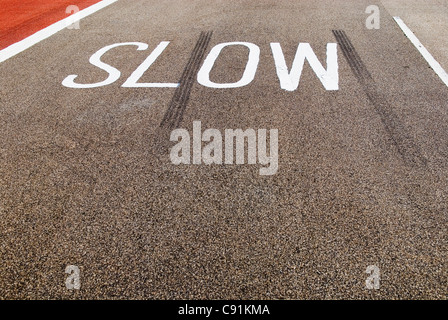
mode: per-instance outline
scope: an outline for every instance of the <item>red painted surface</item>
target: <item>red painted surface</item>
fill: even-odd
[[[71,5],[76,5],[81,10],[100,1],[101,0],[0,0],[0,50],[27,37],[52,24],[69,16],[70,14],[66,12],[67,7]]]

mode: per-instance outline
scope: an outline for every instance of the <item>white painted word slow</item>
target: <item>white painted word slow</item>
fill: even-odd
[[[211,49],[197,75],[197,82],[205,87],[214,88],[237,88],[246,86],[254,80],[260,60],[260,49],[257,45],[247,42],[228,42],[218,44]],[[331,91],[339,89],[339,82],[337,48],[337,43],[327,43],[327,49],[326,70],[322,65],[311,47],[309,43],[299,43],[290,71],[288,69],[280,43],[270,43],[276,68],[276,72],[282,89],[289,91],[294,91],[298,88],[304,65],[306,60],[326,90]],[[210,80],[210,74],[218,57],[223,49],[230,46],[245,46],[250,50],[244,71],[240,80],[229,83],[218,83]],[[89,62],[107,73],[108,77],[103,81],[92,83],[82,83],[74,82],[79,75],[69,75],[61,82],[64,86],[77,89],[102,87],[116,82],[121,76],[121,72],[116,68],[100,60],[103,55],[114,48],[125,46],[136,46],[139,51],[148,50],[148,44],[140,42],[125,42],[109,45],[99,50],[90,57]],[[140,83],[140,79],[167,47],[170,42],[162,41],[122,85],[122,87],[133,88],[173,88],[178,87],[180,83]]]

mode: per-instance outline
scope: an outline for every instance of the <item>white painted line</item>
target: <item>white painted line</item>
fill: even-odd
[[[4,49],[0,51],[0,63],[14,56],[47,38],[66,28],[70,25],[110,5],[119,0],[103,0],[74,14],[47,27],[20,41],[16,43],[11,45]]]
[[[423,45],[411,30],[407,26],[400,17],[396,16],[395,15],[394,19],[405,34],[414,45],[419,51],[426,60],[431,67],[441,79],[445,84],[448,88],[448,74]]]

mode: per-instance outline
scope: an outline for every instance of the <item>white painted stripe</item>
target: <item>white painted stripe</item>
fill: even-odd
[[[400,27],[405,34],[414,45],[419,51],[426,60],[431,67],[441,79],[445,84],[448,88],[448,74],[423,45],[411,30],[407,26],[400,17],[396,16],[395,15],[394,19]]]
[[[47,27],[20,41],[16,43],[11,45],[4,49],[0,51],[0,63],[16,55],[32,46],[64,29],[68,26],[110,5],[119,0],[103,0],[74,14]]]

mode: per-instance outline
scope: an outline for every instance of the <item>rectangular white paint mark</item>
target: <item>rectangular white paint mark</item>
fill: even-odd
[[[66,28],[70,24],[72,24],[104,8],[119,0],[103,0],[74,14],[47,27],[20,41],[16,43],[11,45],[4,49],[0,51],[0,63],[24,51],[32,46]]]
[[[395,15],[394,19],[405,34],[414,45],[419,51],[426,60],[431,67],[441,79],[448,88],[448,74],[423,45],[410,29],[407,26],[400,17],[396,16]]]

